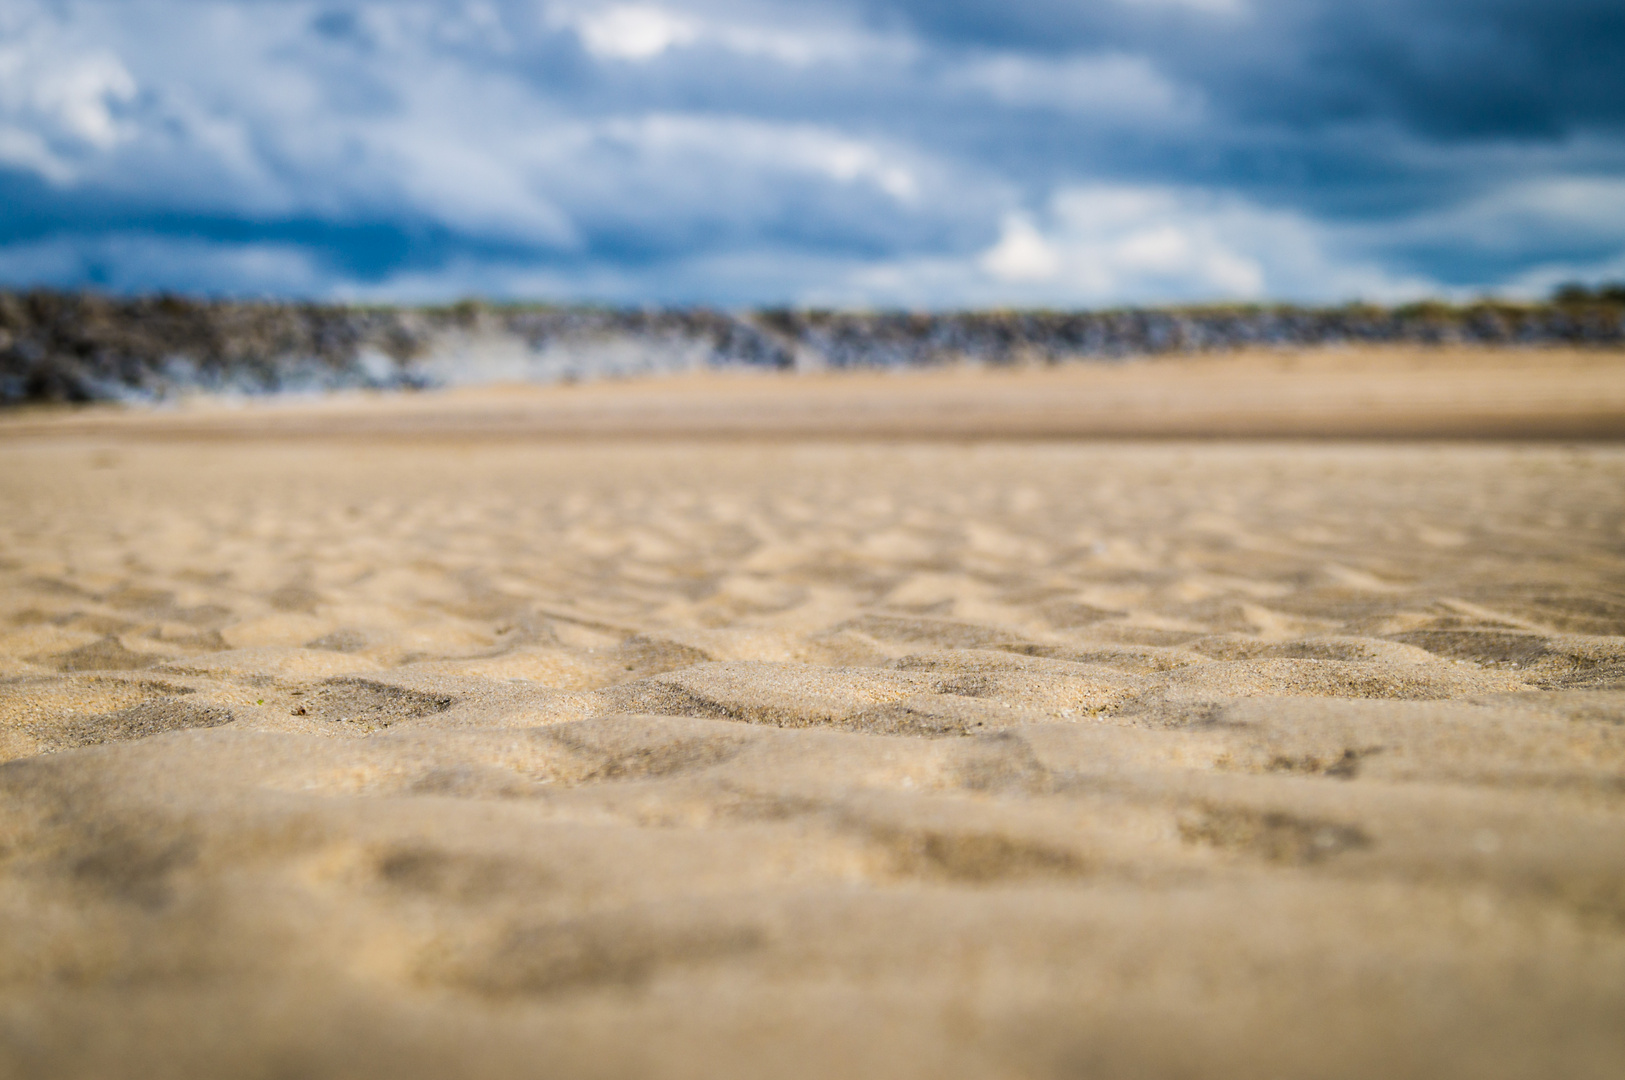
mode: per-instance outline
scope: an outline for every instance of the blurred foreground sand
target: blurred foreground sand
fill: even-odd
[[[1625,446],[1551,442],[1067,441],[1038,421],[1072,373],[825,380],[716,380],[159,413],[35,413],[0,419],[0,760],[0,1075],[111,1077],[1619,1077],[1625,1058]],[[1621,426],[1620,383],[1496,354],[1423,392],[1391,372],[1348,380],[1341,414],[1323,389],[1370,359],[1346,355],[1246,383],[1250,415],[1291,419],[1306,394],[1332,429],[1411,403],[1410,435],[1471,434],[1462,400],[1502,418],[1480,432],[1561,435],[1552,415]],[[1132,435],[1204,406],[1161,365],[1115,371],[1116,410],[1074,395]],[[1022,434],[1049,441],[840,438],[830,436]],[[959,427],[917,403],[958,385]],[[1575,354],[1575,370],[1622,371],[1617,354]]]

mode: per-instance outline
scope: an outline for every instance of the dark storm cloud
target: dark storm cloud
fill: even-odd
[[[465,292],[711,302],[1080,303],[1266,295],[1330,299],[1456,289],[1539,290],[1562,278],[1625,275],[1625,10],[1594,0],[1343,4],[1284,0],[951,0],[794,4],[749,0],[327,3],[205,0],[12,0],[0,22],[0,281],[241,291],[441,297]]]
[[[1046,0],[1013,5],[992,0],[912,0],[868,5],[871,20],[907,25],[935,44],[966,49],[1004,48],[1036,54],[1119,50],[1148,56],[1204,91],[1223,114],[1238,122],[1276,121],[1311,129],[1346,121],[1392,121],[1431,138],[1560,136],[1591,124],[1619,127],[1625,116],[1625,9],[1611,0],[1384,0],[1355,4],[1324,0],[1262,0],[1203,3],[1074,3]]]

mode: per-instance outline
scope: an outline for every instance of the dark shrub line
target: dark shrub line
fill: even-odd
[[[1286,305],[1224,305],[1083,311],[1010,310],[927,313],[772,309],[737,313],[706,309],[622,309],[584,306],[498,305],[469,301],[446,307],[400,308],[199,299],[171,296],[119,298],[87,293],[0,293],[0,405],[34,401],[155,400],[187,389],[255,394],[347,388],[414,388],[432,383],[419,364],[447,334],[490,333],[517,336],[533,348],[630,336],[657,346],[698,346],[711,366],[872,368],[922,366],[958,360],[1000,364],[1234,349],[1249,346],[1306,346],[1353,343],[1618,346],[1625,343],[1625,286],[1564,286],[1545,304],[1427,302],[1390,308],[1361,304],[1317,308]]]

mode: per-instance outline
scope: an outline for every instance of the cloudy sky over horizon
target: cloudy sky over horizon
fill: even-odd
[[[903,306],[1018,305],[1071,306],[1240,299],[1325,300],[1543,294],[1559,281],[1625,280],[1625,5],[1616,0],[892,0],[638,0],[401,0],[389,4],[255,0],[0,0],[0,284],[412,301],[466,296],[669,303]]]

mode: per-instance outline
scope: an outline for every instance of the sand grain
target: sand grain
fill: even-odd
[[[0,873],[0,1074],[20,1076],[1093,1077],[1618,1077],[1625,1052],[1625,452],[1611,445],[546,440],[164,435],[77,426],[10,434],[0,449]]]

